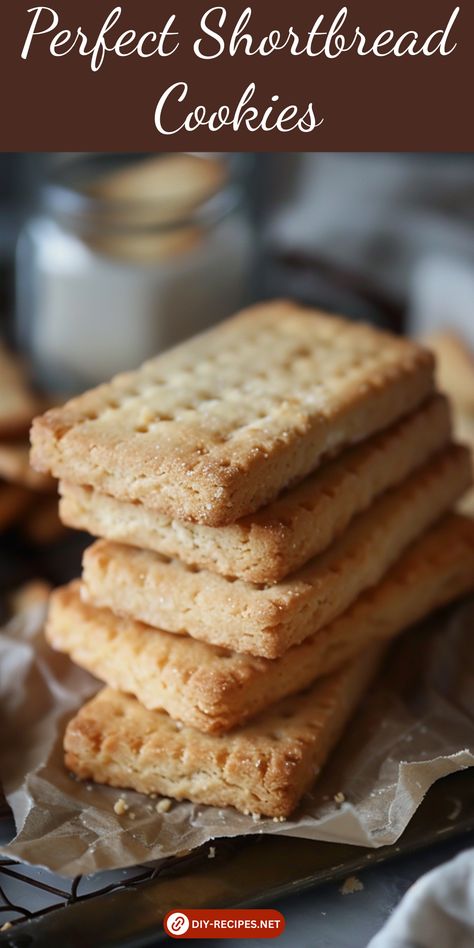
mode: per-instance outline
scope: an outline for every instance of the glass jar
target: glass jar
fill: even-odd
[[[228,316],[247,301],[254,244],[244,199],[245,156],[167,154],[141,157],[86,155],[69,159],[43,188],[39,213],[28,221],[18,240],[16,274],[17,323],[20,345],[29,353],[38,381],[46,390],[69,394],[107,379],[117,372],[134,367],[164,349]]]

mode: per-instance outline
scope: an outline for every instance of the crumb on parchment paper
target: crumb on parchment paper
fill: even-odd
[[[344,794],[345,793],[339,792],[334,795],[334,801],[338,804],[342,804],[346,799],[346,798]]]
[[[216,853],[216,849],[214,846],[210,846],[208,853],[208,859],[216,858],[215,857]]]
[[[352,894],[356,892],[361,891],[365,888],[363,884],[356,876],[350,876],[344,880],[344,882],[339,891],[343,895]]]
[[[115,803],[113,808],[115,813],[118,815],[124,815],[129,809],[129,805],[123,797],[120,797]]]
[[[168,798],[163,798],[157,802],[155,809],[157,813],[168,813],[171,808],[172,804],[172,800]]]

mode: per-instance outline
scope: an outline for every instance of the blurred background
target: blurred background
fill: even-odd
[[[249,302],[281,295],[400,332],[419,334],[436,349],[441,364],[440,385],[454,398],[456,433],[474,446],[474,310],[474,155],[430,154],[68,154],[0,154],[0,592],[31,577],[43,576],[55,584],[76,573],[86,537],[68,534],[59,520],[55,481],[30,469],[28,435],[31,418],[53,404],[135,365],[225,317]]]
[[[400,331],[425,333],[439,326],[452,326],[474,345],[474,155],[461,154],[284,154],[252,155],[36,154],[12,153],[0,155],[0,333],[25,354],[37,385],[62,396],[101,381],[224,317],[251,300],[284,295]]]

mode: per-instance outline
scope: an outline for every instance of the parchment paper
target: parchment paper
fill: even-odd
[[[17,837],[0,852],[68,875],[120,868],[177,854],[219,837],[261,833],[279,834],[377,847],[397,841],[431,784],[441,776],[474,765],[474,601],[457,606],[419,629],[406,633],[393,649],[378,684],[353,721],[315,788],[292,819],[281,823],[263,819],[257,822],[232,810],[179,803],[162,816],[156,812],[154,801],[133,792],[124,793],[76,781],[64,770],[61,745],[65,722],[98,687],[97,681],[48,648],[41,633],[45,607],[33,606],[10,622],[0,635],[0,699],[3,719],[0,732],[1,776],[16,821]],[[112,807],[119,796],[125,796],[130,807],[128,813],[117,817]]]

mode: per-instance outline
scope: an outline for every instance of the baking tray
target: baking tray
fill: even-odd
[[[118,873],[101,873],[93,877],[62,878],[44,870],[28,867],[6,860],[0,861],[0,907],[4,919],[13,915],[9,892],[16,887],[16,924],[0,935],[0,944],[16,948],[49,948],[53,945],[81,948],[85,945],[103,948],[148,948],[170,942],[162,929],[163,916],[172,907],[262,906],[271,907],[282,898],[333,881],[364,872],[365,868],[393,859],[474,829],[474,776],[470,770],[445,777],[433,786],[397,845],[373,849],[276,836],[258,836],[253,839],[216,840],[214,858],[209,858],[209,846],[183,857]]]

